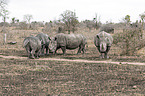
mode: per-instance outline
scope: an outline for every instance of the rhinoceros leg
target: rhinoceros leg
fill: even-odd
[[[80,46],[77,53],[77,54],[81,53],[82,48]]]
[[[41,55],[45,55],[44,54],[45,45],[43,45],[41,49]]]
[[[101,53],[100,58],[103,59],[104,57],[104,53]]]
[[[46,50],[46,55],[49,55],[49,49],[47,45]]]
[[[107,55],[110,49],[110,46],[107,46],[107,49],[105,53],[105,58],[107,58],[108,60],[109,56]]]
[[[34,59],[35,58],[34,53],[35,55],[35,50],[32,50],[31,53],[32,57],[31,55],[31,59]]]
[[[83,45],[79,46],[79,48],[77,54],[81,53],[82,50],[83,54],[85,53],[85,45]]]
[[[86,49],[85,50],[85,45],[83,45],[82,49],[83,55],[85,53]]]
[[[63,46],[61,48],[63,52],[63,55],[67,54],[66,53],[66,48],[67,47]]]
[[[27,46],[26,49],[28,57],[29,59],[31,55],[31,51],[30,47]]]
[[[36,58],[39,58],[41,51],[42,50],[39,50],[35,52],[36,56]]]

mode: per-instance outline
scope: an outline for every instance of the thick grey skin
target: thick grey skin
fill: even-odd
[[[50,39],[48,35],[43,33],[39,33],[36,37],[39,38],[40,42],[41,40],[41,55],[44,55],[44,51],[46,47],[46,55],[49,55],[49,47]]]
[[[31,37],[26,37],[23,42],[24,47],[25,47],[29,58],[34,59],[35,57],[38,58],[39,58],[39,57],[41,50],[41,42],[37,37],[29,36]]]
[[[104,31],[100,32],[96,35],[94,39],[94,43],[98,50],[101,54],[101,56],[99,57],[104,58],[109,58],[109,56],[107,54],[109,51],[113,41],[113,37],[108,33]],[[106,55],[103,55],[104,54]]]
[[[55,54],[56,52],[60,47],[62,49],[64,56],[66,53],[66,49],[68,49],[72,50],[78,48],[79,48],[77,54],[80,53],[81,53],[81,50],[84,54],[85,50],[85,46],[87,42],[86,43],[86,39],[83,35],[79,34],[65,34],[61,33],[55,36],[56,43],[57,41],[56,47]]]

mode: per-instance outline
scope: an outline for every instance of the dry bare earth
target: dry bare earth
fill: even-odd
[[[22,42],[25,36],[34,35],[38,33],[37,31],[32,32],[32,31],[17,30],[12,30],[9,32],[9,36],[8,40],[11,41],[13,40],[18,42],[16,45],[10,45],[6,44],[1,46],[0,51],[1,55],[7,57],[14,56],[10,58],[6,58],[0,57],[0,95],[10,95],[15,96],[19,95],[38,96],[57,95],[64,96],[64,95],[68,96],[73,95],[77,96],[80,95],[84,96],[93,95],[118,95],[122,96],[127,95],[135,95],[143,96],[145,93],[145,66],[142,66],[122,64],[99,63],[81,62],[75,62],[50,60],[50,58],[61,59],[67,59],[75,60],[77,59],[93,61],[98,61],[103,62],[99,58],[99,54],[93,44],[92,35],[96,34],[95,31],[87,37],[88,39],[88,46],[86,54],[82,55],[83,54],[76,55],[77,50],[71,51],[67,51],[67,55],[63,57],[61,50],[59,50],[57,55],[51,55],[43,57],[37,60],[33,60],[27,59],[26,51],[22,46]],[[109,54],[112,61],[118,61],[120,62],[125,61],[136,62],[140,62],[144,63],[144,55],[140,56],[118,56],[119,50],[114,44]],[[85,36],[87,36],[87,32],[84,32]],[[18,57],[18,59],[13,57]],[[15,33],[16,35],[12,35]]]
[[[144,95],[145,93],[145,66],[125,65],[104,64],[74,62],[53,61],[43,60],[27,60],[9,59],[5,59],[1,58],[0,61],[0,76],[0,83],[1,81],[0,88],[0,94],[3,95],[28,95],[45,96],[49,94],[52,95],[58,95],[62,96],[67,95],[65,96],[73,95],[77,96],[80,95],[84,96],[93,95],[122,95],[120,96],[129,95]]]

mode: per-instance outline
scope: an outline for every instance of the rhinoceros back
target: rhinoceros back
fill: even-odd
[[[28,45],[29,41],[28,39],[25,39],[23,43],[23,45],[24,47]]]
[[[48,35],[43,33],[39,33],[36,37],[40,39],[38,40],[40,40],[42,45],[45,44],[49,43],[49,36]]]
[[[79,47],[79,45],[84,44],[86,44],[86,41],[84,40],[86,40],[83,35],[79,34],[66,34],[60,33],[62,34],[59,34],[56,36],[57,40],[58,47],[61,46],[66,46],[67,49],[74,49]]]
[[[33,50],[33,48],[40,49],[41,47],[41,41],[36,37],[31,36],[26,38],[25,38],[23,43],[25,48],[27,46],[28,46],[32,48]]]

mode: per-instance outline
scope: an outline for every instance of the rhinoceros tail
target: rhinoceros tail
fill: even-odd
[[[29,41],[27,38],[25,41],[24,39],[23,45],[24,47],[28,45]]]

